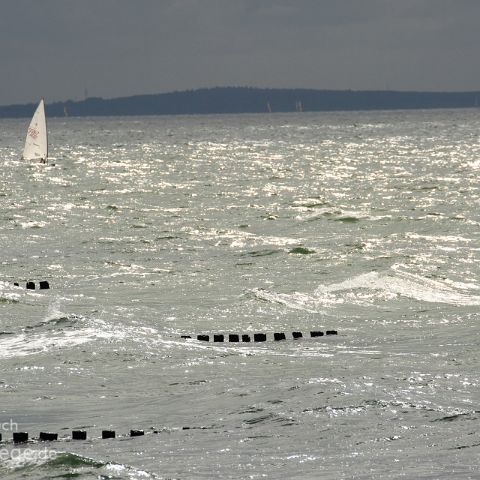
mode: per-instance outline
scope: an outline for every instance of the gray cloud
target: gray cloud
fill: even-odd
[[[480,37],[478,26],[480,2],[475,0],[83,0],[3,0],[1,6],[0,29],[0,60],[2,66],[0,104],[34,101],[42,94],[49,101],[83,97],[86,88],[89,95],[109,97],[195,88],[204,86],[237,85],[323,88],[437,90],[476,90],[480,88],[480,66],[476,58]]]

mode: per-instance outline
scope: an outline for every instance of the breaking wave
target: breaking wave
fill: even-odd
[[[136,469],[130,466],[108,462],[102,462],[76,454],[48,449],[26,448],[21,450],[13,448],[9,451],[9,456],[0,463],[0,475],[5,479],[24,477],[34,470],[37,479],[64,478],[119,478],[132,480],[141,479],[154,479],[158,477],[145,471]]]
[[[480,295],[472,294],[472,290],[479,290],[477,285],[467,285],[446,280],[435,280],[399,270],[395,266],[388,272],[384,273],[372,272],[356,276],[338,283],[318,286],[312,294],[295,292],[291,294],[276,293],[262,289],[254,289],[252,292],[255,298],[273,303],[278,303],[293,309],[298,309],[310,312],[321,313],[323,308],[339,304],[353,304],[361,306],[369,306],[376,302],[383,301],[394,301],[401,297],[409,298],[420,302],[439,303],[457,306],[480,306]]]

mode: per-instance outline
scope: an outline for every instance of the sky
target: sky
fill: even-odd
[[[35,102],[43,96],[47,102],[82,99],[93,96],[106,98],[220,86],[251,86],[255,87],[372,90],[463,91],[480,90],[480,64],[478,53],[480,42],[480,0],[0,0],[0,105]]]

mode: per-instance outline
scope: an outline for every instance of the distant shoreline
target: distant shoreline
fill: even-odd
[[[46,103],[47,117],[120,116],[149,115],[216,114],[295,112],[394,110],[456,108],[480,108],[480,91],[461,92],[395,91],[376,90],[368,91],[339,90],[287,89],[268,89],[248,87],[216,87],[147,95],[138,95],[107,99],[92,97],[79,101],[68,100],[61,102]],[[0,106],[0,118],[19,118],[30,117],[37,106],[31,103]]]

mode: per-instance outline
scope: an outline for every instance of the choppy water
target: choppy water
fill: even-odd
[[[20,160],[27,120],[2,120],[0,142],[2,169],[0,224],[1,267],[0,296],[0,415],[4,438],[10,439],[8,421],[36,437],[39,431],[54,431],[66,438],[74,428],[86,428],[91,439],[14,447],[10,442],[0,445],[1,478],[214,478],[382,478],[479,478],[480,286],[480,111],[444,111],[232,116],[52,119],[49,126],[53,166],[28,165]],[[338,329],[338,337],[244,344],[216,344],[180,339],[180,334],[308,331]],[[96,439],[105,427],[125,436],[131,428],[145,429],[150,434],[138,438]],[[28,291],[12,282],[48,280],[52,289]]]

